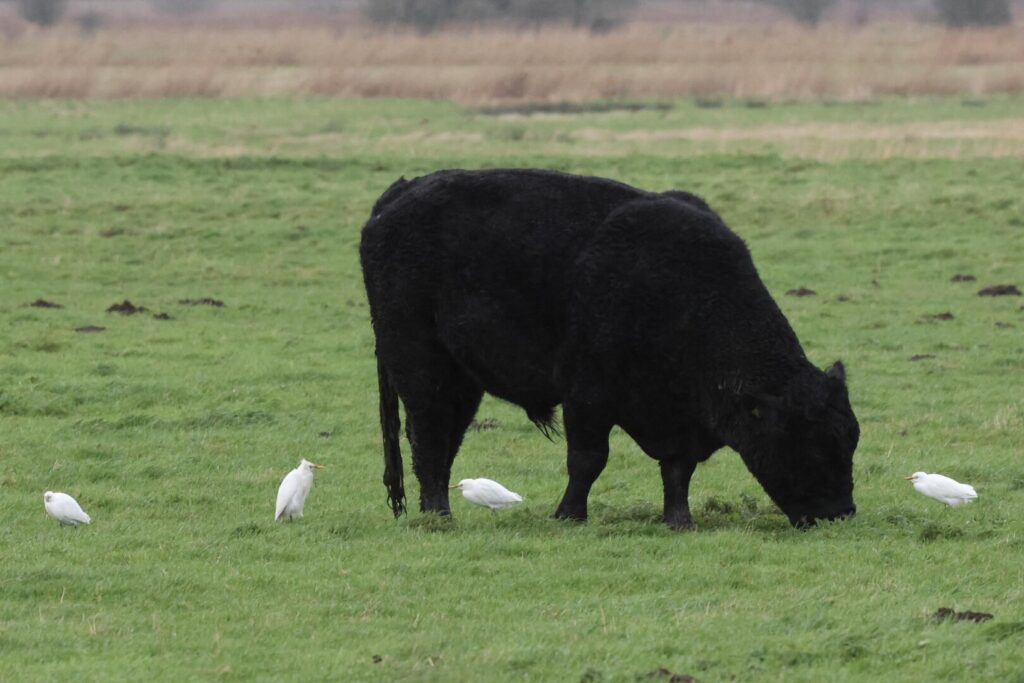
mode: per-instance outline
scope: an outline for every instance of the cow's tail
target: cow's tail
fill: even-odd
[[[383,482],[387,490],[389,504],[396,518],[405,512],[406,506],[404,487],[404,471],[399,438],[400,422],[397,394],[390,380],[387,370],[378,355],[377,362],[380,402],[380,415],[384,453],[384,469]]]

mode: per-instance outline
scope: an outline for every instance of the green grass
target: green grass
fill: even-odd
[[[580,131],[614,133],[695,127],[752,128],[786,123],[878,125],[996,120],[1019,116],[1021,101],[948,99],[856,104],[697,105],[496,117],[446,104],[401,101],[267,100],[0,103],[0,517],[0,680],[235,680],[633,681],[661,667],[708,681],[1024,680],[1024,398],[1024,314],[1021,297],[979,298],[983,285],[1024,282],[1024,206],[1019,155],[991,159],[969,141],[921,139],[919,158],[892,157],[866,142],[842,141],[852,153],[828,162],[784,140],[711,144],[617,135],[590,145]],[[515,407],[487,399],[478,417],[496,419],[498,428],[468,434],[454,477],[491,476],[526,496],[525,504],[495,517],[458,499],[451,524],[418,515],[391,520],[382,483],[373,344],[357,258],[358,232],[374,199],[392,180],[444,167],[538,166],[609,176],[652,189],[684,188],[704,195],[748,242],[761,273],[816,363],[844,359],[863,436],[855,461],[857,518],[806,532],[792,531],[733,453],[724,450],[698,469],[690,496],[699,531],[676,534],[661,526],[658,469],[623,434],[613,434],[611,462],[594,489],[591,522],[577,526],[549,520],[565,483],[563,443],[548,443]],[[271,521],[276,484],[303,456],[323,463],[302,520],[285,526]],[[978,504],[954,511],[916,495],[900,477],[918,469],[944,472],[978,487]],[[41,495],[47,489],[71,492],[95,519],[89,528],[63,529],[43,514]],[[946,606],[994,613],[988,623],[932,623],[929,615]],[[125,298],[152,310],[136,317],[103,312]],[[222,299],[224,308],[178,304],[201,296]],[[782,293],[803,285],[819,295],[795,299]],[[27,307],[39,297],[61,303],[62,310]],[[972,273],[977,282],[951,283],[954,273]],[[83,325],[103,325],[104,333],[75,333]],[[924,319],[949,310],[950,322]]]

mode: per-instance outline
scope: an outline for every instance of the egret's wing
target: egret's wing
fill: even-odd
[[[54,495],[53,505],[58,518],[59,519],[78,522],[87,524],[91,523],[91,518],[87,515],[74,498],[66,494],[58,493]]]
[[[477,485],[480,492],[481,503],[488,506],[506,506],[516,502],[522,502],[521,496],[509,490],[500,484],[492,480],[486,479],[477,479]]]
[[[973,488],[967,485],[962,484],[948,477],[936,474],[932,476],[930,483],[932,491],[938,496],[953,498],[963,498],[968,491],[973,492]]]
[[[80,522],[87,524],[91,524],[91,518],[76,502],[76,505],[78,508],[76,519]]]
[[[279,519],[288,503],[292,500],[298,487],[299,472],[297,469],[291,471],[283,478],[278,491],[276,502],[275,519]]]
[[[481,478],[477,478],[475,486],[482,504],[487,505],[492,505],[499,503],[503,500],[503,495],[506,491],[502,485],[492,480]]]
[[[955,496],[952,497],[948,500],[956,501],[948,503],[952,506],[957,506],[961,504],[966,504],[971,502],[977,498],[977,494],[971,485],[961,484]]]

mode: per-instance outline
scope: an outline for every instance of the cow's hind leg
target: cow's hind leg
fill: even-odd
[[[483,391],[448,357],[433,353],[432,363],[419,365],[412,381],[404,389],[399,379],[397,389],[406,409],[406,432],[411,445],[413,470],[420,484],[420,511],[446,515],[450,513],[448,485],[453,461],[461,444],[465,432],[479,405]]]
[[[612,423],[593,411],[582,410],[570,404],[565,404],[562,409],[568,449],[567,464],[569,479],[565,493],[553,517],[561,519],[586,520],[588,512],[588,497],[592,486],[607,464],[608,456],[608,437]]]
[[[694,527],[688,504],[688,490],[690,481],[696,467],[695,463],[686,459],[660,460],[660,466],[664,492],[664,520],[667,525],[675,529],[689,529]]]
[[[484,391],[473,380],[463,373],[459,372],[452,377],[451,388],[448,400],[451,410],[448,419],[449,431],[448,454],[448,473],[449,477],[453,462],[461,446],[465,433],[475,416],[480,404]],[[446,492],[448,479],[445,479]]]

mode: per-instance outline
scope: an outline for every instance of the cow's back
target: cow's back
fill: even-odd
[[[379,200],[362,234],[361,255],[370,305],[378,338],[378,352],[396,353],[411,340],[429,337],[437,340],[475,380],[489,392],[525,407],[532,416],[547,412],[561,400],[557,364],[565,334],[565,320],[571,269],[577,256],[606,216],[624,203],[648,193],[613,181],[537,170],[462,171],[453,169],[394,184]]]

